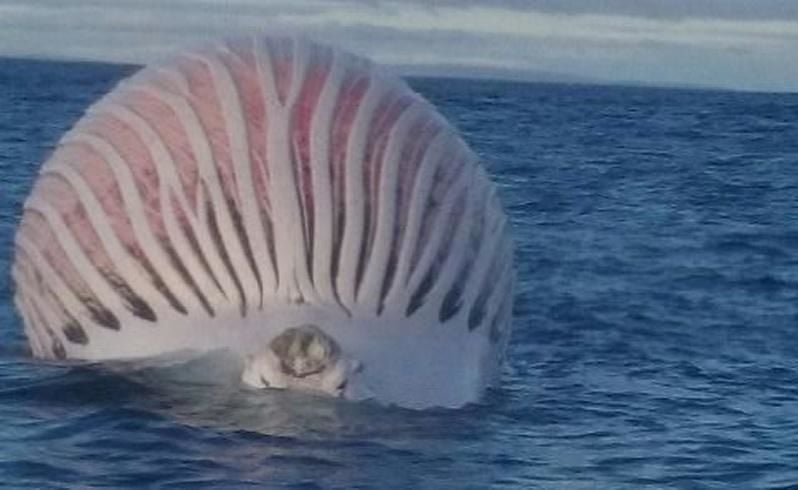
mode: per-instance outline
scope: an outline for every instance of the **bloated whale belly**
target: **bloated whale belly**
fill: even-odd
[[[475,155],[439,113],[403,82],[361,58],[324,45],[292,37],[261,37],[232,40],[185,52],[142,69],[89,108],[45,163],[26,203],[17,234],[13,271],[17,304],[33,354],[39,358],[107,360],[161,355],[177,351],[228,348],[245,356],[255,354],[288,329],[311,324],[335,342],[343,356],[361,365],[357,375],[377,400],[408,406],[458,406],[476,399],[496,377],[509,335],[513,292],[513,261],[507,221],[493,186]]]

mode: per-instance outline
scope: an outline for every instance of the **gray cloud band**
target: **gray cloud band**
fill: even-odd
[[[428,10],[447,8],[464,9],[474,7],[569,15],[594,15],[625,16],[656,19],[687,19],[691,18],[735,20],[798,20],[798,3],[794,0],[605,0],[601,1],[589,0],[307,0],[300,4],[290,1],[231,0],[223,2],[211,0],[172,0],[165,2],[154,0],[124,0],[113,2],[101,0],[84,0],[80,2],[64,2],[60,0],[38,0],[34,4],[26,0],[0,0],[0,8],[12,6],[27,8],[54,9],[61,11],[77,7],[124,11],[143,9],[182,13],[195,9],[222,14],[227,13],[254,15],[289,16],[317,15],[344,6],[358,6],[375,9],[398,9],[414,8]]]
[[[603,2],[580,0],[536,1],[436,0],[429,3],[418,0],[308,0],[300,5],[282,0],[266,4],[259,0],[173,0],[165,3],[154,0],[84,1],[79,2],[0,0],[0,55],[26,56],[145,62],[212,37],[296,27],[312,37],[334,43],[389,64],[400,65],[404,73],[481,75],[538,80],[614,81],[698,85],[765,90],[795,90],[798,85],[798,66],[789,62],[798,46],[798,19],[798,2],[773,0],[747,1],[670,0],[666,2],[618,0]],[[756,19],[778,15],[777,22]],[[486,13],[493,17],[492,22],[482,22]],[[581,16],[577,14],[607,14],[602,17]],[[470,13],[468,7],[484,7]],[[504,18],[513,30],[505,30]]]

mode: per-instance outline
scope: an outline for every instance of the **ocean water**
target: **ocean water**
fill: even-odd
[[[149,486],[155,488],[676,488],[798,488],[798,95],[419,79],[410,82],[458,127],[494,176],[512,221],[517,251],[518,284],[509,360],[500,383],[483,401],[460,410],[414,411],[280,393],[256,395],[219,380],[231,375],[222,359],[200,359],[169,366],[139,368],[131,377],[93,366],[44,363],[30,358],[11,299],[10,266],[14,232],[24,197],[49,150],[89,104],[134,68],[120,66],[0,60],[0,486],[11,488],[73,488]]]

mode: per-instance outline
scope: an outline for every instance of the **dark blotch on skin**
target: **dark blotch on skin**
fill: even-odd
[[[52,352],[55,358],[61,360],[66,359],[66,352],[64,347],[62,343],[59,339],[52,335]]]
[[[50,299],[53,305],[59,309],[64,318],[63,324],[61,328],[64,335],[67,340],[74,344],[84,345],[88,344],[89,339],[83,327],[64,305],[60,298],[48,288],[42,286],[42,291],[46,298]]]
[[[439,320],[441,323],[445,323],[459,312],[462,306],[462,302],[461,300],[463,288],[463,282],[465,281],[464,274],[461,273],[450,291],[445,296],[439,311]]]
[[[473,306],[470,311],[468,319],[468,327],[470,331],[475,330],[482,322],[485,316],[486,310],[484,301],[477,301]]]
[[[137,294],[133,290],[123,279],[116,274],[106,270],[100,271],[105,278],[120,295],[124,299],[133,315],[146,321],[157,322],[157,316],[151,306]]]
[[[76,344],[83,345],[87,345],[89,341],[88,337],[85,332],[85,331],[81,325],[75,321],[68,321],[62,328],[66,339],[70,342]]]
[[[119,331],[121,327],[121,325],[117,317],[109,310],[99,303],[99,301],[90,297],[82,297],[80,299],[89,312],[93,320],[99,325],[112,330]]]
[[[411,297],[411,298],[404,316],[409,317],[415,313],[424,303],[426,295],[431,289],[434,284],[434,268],[431,268],[424,277],[421,283]]]
[[[496,294],[496,282],[500,275],[501,271],[504,267],[501,260],[508,260],[499,253],[493,259],[487,275],[473,304],[469,316],[469,329],[473,330],[479,326],[482,322],[486,313],[486,305],[493,294]]]

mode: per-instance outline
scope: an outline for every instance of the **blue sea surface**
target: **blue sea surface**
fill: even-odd
[[[280,393],[258,395],[211,378],[228,375],[216,359],[199,359],[172,366],[141,368],[131,377],[93,366],[40,362],[30,358],[14,306],[9,274],[14,232],[25,197],[42,162],[60,137],[93,101],[134,68],[108,65],[4,60],[0,62],[0,486],[11,488],[392,488],[658,488],[798,488],[798,95],[424,79],[410,81],[462,131],[498,184],[513,225],[518,278],[512,343],[501,382],[482,402],[459,410],[414,411]]]

